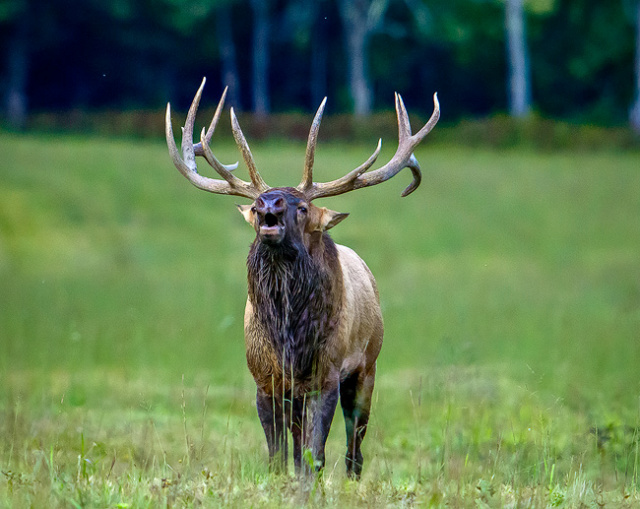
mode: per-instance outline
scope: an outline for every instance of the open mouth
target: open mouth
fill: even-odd
[[[277,216],[271,213],[266,213],[259,229],[260,236],[264,239],[270,241],[279,241],[283,236],[284,230],[283,226],[279,222]]]

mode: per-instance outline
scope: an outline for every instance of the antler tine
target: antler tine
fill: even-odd
[[[317,143],[319,130],[325,106],[328,98],[326,96],[319,107],[315,116],[309,133],[305,159],[305,163],[302,180],[297,188],[303,192],[309,189],[313,186],[313,168],[315,156],[315,151]]]
[[[243,181],[230,173],[238,165],[224,165],[216,159],[208,145],[218,120],[224,103],[226,91],[224,92],[208,131],[202,130],[201,142],[194,146],[193,141],[193,133],[196,114],[206,80],[204,78],[191,105],[186,119],[181,143],[183,156],[181,157],[175,142],[171,120],[171,110],[170,103],[167,104],[165,120],[165,131],[167,144],[172,161],[178,170],[196,187],[217,194],[230,194],[254,199],[262,192],[252,184]],[[202,176],[198,173],[195,159],[196,155],[204,156],[207,161],[225,180],[214,179]]]
[[[411,137],[411,129],[410,122],[407,111],[401,96],[399,93],[395,92],[395,105],[397,117],[398,125],[398,130],[399,144],[401,144]]]
[[[230,190],[228,194],[234,194],[240,196],[248,197],[254,199],[258,197],[260,193],[253,185],[242,180],[231,173],[229,167],[219,162],[215,156],[206,140],[207,135],[204,128],[203,129],[201,135],[201,140],[204,157],[207,161],[226,181],[230,186]],[[237,167],[237,162],[233,168]]]
[[[230,111],[233,135],[237,145],[241,152],[246,165],[249,171],[250,177],[253,184],[261,193],[271,189],[262,178],[258,171],[254,161],[253,156],[243,133],[241,129],[233,108]]]
[[[417,139],[419,144],[430,132],[434,128],[438,121],[440,117],[440,106],[436,91],[433,96],[434,106],[434,110],[429,120],[421,129],[416,135]]]
[[[380,143],[374,155],[366,163],[352,171],[343,177],[327,183],[313,183],[312,187],[307,191],[307,195],[310,200],[322,197],[334,196],[357,189],[374,185],[381,183],[393,177],[404,168],[408,167],[412,172],[413,180],[402,193],[403,197],[411,193],[419,186],[422,177],[420,167],[417,160],[413,154],[415,148],[433,128],[439,120],[440,108],[437,93],[433,95],[434,105],[434,110],[429,120],[416,134],[412,136],[408,113],[400,94],[396,93],[395,98],[398,127],[398,136],[399,142],[396,152],[389,162],[377,170],[365,173],[372,165],[380,150]]]
[[[362,164],[342,177],[333,181],[325,183],[312,183],[311,187],[304,191],[310,200],[322,197],[339,195],[355,189],[357,178],[370,169],[377,159],[382,147],[382,139],[379,139],[376,149],[370,157]]]
[[[401,197],[405,197],[413,192],[421,183],[422,177],[420,166],[417,160],[412,153],[409,161],[406,166],[411,170],[413,177],[413,181],[405,188],[401,194]]]
[[[180,155],[174,139],[171,121],[171,108],[169,102],[167,106],[165,118],[165,131],[166,139],[170,155],[176,167],[185,177],[189,178],[189,174],[193,171],[183,160]]]
[[[210,143],[220,117],[224,107],[224,105],[228,91],[228,85],[224,90],[220,99],[213,117],[208,129],[207,128],[205,139],[198,143],[194,145],[194,151],[196,156],[204,156],[203,141],[206,141],[206,143]],[[224,165],[229,169],[231,165]],[[237,168],[237,162],[236,165]]]
[[[193,133],[196,114],[204,87],[206,82],[206,78],[203,78],[200,86],[193,100],[188,112],[182,132],[182,141],[181,146],[184,160],[188,167],[197,172],[197,166],[195,160],[195,152],[193,144]]]

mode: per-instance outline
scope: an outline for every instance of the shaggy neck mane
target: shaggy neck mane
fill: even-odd
[[[257,241],[252,244],[248,259],[248,294],[257,316],[261,322],[287,376],[293,375],[296,379],[306,378],[312,375],[318,354],[336,326],[341,299],[341,277],[336,246],[328,235],[324,234],[318,243],[318,249],[308,252],[303,248],[289,246],[269,247]]]

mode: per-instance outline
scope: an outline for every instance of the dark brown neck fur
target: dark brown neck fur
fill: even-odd
[[[256,240],[252,245],[248,258],[248,294],[257,317],[267,332],[266,340],[271,344],[287,376],[293,375],[296,380],[307,379],[313,374],[318,354],[337,325],[342,296],[342,277],[336,245],[327,234],[312,234],[309,249],[291,244],[274,247],[268,246]]]

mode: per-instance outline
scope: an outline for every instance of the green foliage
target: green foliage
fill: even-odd
[[[331,199],[331,207],[352,215],[332,232],[336,240],[353,248],[367,261],[379,284],[386,329],[369,433],[364,443],[365,467],[362,483],[348,482],[344,474],[344,423],[338,411],[329,440],[325,478],[316,485],[268,473],[264,437],[254,409],[254,385],[245,366],[241,323],[245,294],[245,258],[252,234],[229,199],[196,191],[172,168],[163,143],[116,141],[82,137],[1,136],[0,183],[0,505],[10,507],[176,507],[209,506],[298,507],[305,504],[344,507],[430,506],[435,507],[556,507],[633,506],[638,504],[639,431],[638,382],[640,311],[639,231],[640,183],[636,154],[602,150],[537,153],[529,149],[491,151],[447,143],[424,146],[416,155],[423,165],[424,184],[408,199],[398,197],[408,177],[402,174],[384,185]],[[305,146],[300,143],[270,141],[251,145],[262,175],[275,186],[299,181]],[[317,152],[316,178],[328,181],[368,157],[370,146],[323,143]],[[225,138],[214,146],[220,159],[230,163],[238,158],[233,142]],[[393,143],[387,143],[380,160],[391,156]]]
[[[0,22],[5,22],[8,20],[14,20],[16,16],[20,14],[24,11],[26,0],[21,1],[19,0],[0,0]]]
[[[26,67],[28,104],[32,111],[140,108],[158,107],[170,100],[185,107],[204,74],[220,91],[226,83],[221,82],[220,34],[216,27],[221,6],[231,11],[231,36],[237,57],[239,89],[243,105],[251,105],[252,59],[252,22],[248,0],[71,0],[52,2],[45,0],[0,1],[0,46],[8,50],[0,55],[0,90],[4,93],[18,72],[10,65],[16,34],[27,31]],[[377,4],[389,6],[371,43],[369,62],[376,107],[387,108],[396,89],[424,115],[429,111],[431,90],[440,91],[445,120],[497,113],[506,109],[504,1],[500,0],[396,0]],[[634,94],[634,24],[629,1],[570,0],[528,0],[526,5],[528,42],[531,57],[534,107],[547,117],[604,124],[625,124]],[[275,111],[312,110],[317,106],[312,90],[316,87],[333,99],[332,111],[345,111],[349,103],[343,32],[335,0],[307,2],[272,2],[268,17],[272,26],[270,83]],[[314,46],[324,48],[329,59],[313,54]]]
[[[633,96],[633,59],[635,41],[633,27],[624,12],[622,1],[604,3],[588,0],[580,5],[564,0],[559,2],[557,11],[551,16],[546,16],[533,20],[532,27],[531,56],[532,61],[534,93],[537,103],[541,110],[555,116],[572,117],[578,121],[584,121],[587,117],[593,122],[603,123],[620,122],[626,119]],[[558,66],[562,67],[563,73],[554,73]]]
[[[529,0],[524,2],[525,7],[528,11],[533,12],[537,14],[549,14],[555,11],[559,2],[558,0]]]

